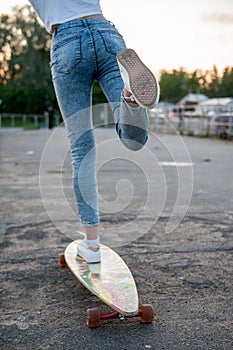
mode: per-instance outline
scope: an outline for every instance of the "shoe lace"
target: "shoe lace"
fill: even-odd
[[[97,252],[99,249],[100,248],[99,245],[91,245],[87,247],[89,248],[87,249],[93,250],[91,251]]]

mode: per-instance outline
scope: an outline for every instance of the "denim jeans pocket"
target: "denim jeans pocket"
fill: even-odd
[[[106,49],[107,51],[116,55],[118,52],[125,48],[125,43],[123,38],[120,33],[116,30],[104,29],[99,29],[98,31],[102,38]]]
[[[81,40],[79,34],[68,33],[64,36],[55,36],[52,43],[51,50],[51,69],[53,66],[53,71],[59,73],[67,74],[71,72],[74,67],[76,67],[81,60]]]

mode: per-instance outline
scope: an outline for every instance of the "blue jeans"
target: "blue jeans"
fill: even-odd
[[[70,144],[72,160],[74,192],[81,221],[85,226],[93,226],[99,224],[98,193],[96,175],[96,153],[91,114],[91,105],[92,87],[94,80],[98,81],[106,96],[113,112],[117,132],[122,142],[128,148],[132,150],[140,150],[146,142],[148,137],[148,120],[146,110],[140,107],[132,107],[123,100],[122,93],[124,86],[117,63],[116,54],[125,47],[124,40],[117,30],[110,22],[103,18],[91,18],[84,20],[77,20],[58,25],[53,35],[51,49],[51,69],[54,87],[59,105],[68,133]]]

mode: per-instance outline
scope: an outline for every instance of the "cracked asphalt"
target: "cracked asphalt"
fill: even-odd
[[[118,349],[123,350],[132,349],[181,350],[188,349],[229,350],[233,348],[233,293],[232,289],[233,275],[233,199],[232,195],[233,183],[233,143],[217,140],[180,137],[176,135],[151,135],[146,150],[132,155],[128,153],[116,153],[122,147],[117,139],[113,129],[96,129],[96,137],[98,141],[97,157],[99,190],[101,197],[101,241],[114,247],[131,269],[137,285],[140,303],[151,303],[155,311],[155,322],[144,326],[137,318],[103,321],[99,329],[88,329],[86,325],[86,309],[98,306],[103,312],[109,309],[82,286],[67,269],[61,269],[58,265],[58,254],[63,252],[67,244],[78,235],[75,228],[77,224],[71,180],[72,174],[64,127],[56,132],[47,130],[25,131],[18,129],[0,129],[1,217],[0,227],[1,271],[1,315],[0,346],[2,350],[25,349]]]

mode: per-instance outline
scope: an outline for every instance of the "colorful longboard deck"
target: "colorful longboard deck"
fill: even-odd
[[[101,263],[95,264],[89,264],[81,258],[77,257],[77,248],[78,241],[74,241],[68,245],[65,251],[65,259],[68,266],[77,279],[91,292],[94,294],[109,306],[123,315],[132,316],[138,313],[138,295],[134,279],[129,269],[125,263],[120,257],[120,256],[107,246],[101,245],[100,249],[101,253]]]
[[[139,308],[137,288],[133,277],[128,267],[121,257],[114,251],[110,248],[104,245],[100,245],[101,259],[101,263],[95,264],[89,264],[82,258],[77,256],[77,245],[79,241],[78,240],[70,243],[66,248],[64,254],[60,255],[60,266],[68,266],[71,271],[78,280],[91,292],[95,295],[107,305],[112,308],[115,312],[110,314],[99,315],[99,313],[93,310],[89,310],[89,317],[97,319],[97,323],[95,322],[89,321],[88,326],[93,327],[98,326],[100,319],[112,318],[120,315],[128,317],[135,316],[140,316],[142,322],[147,323],[153,321],[153,308],[149,305],[145,305]],[[144,313],[144,317],[142,317],[142,313]]]

